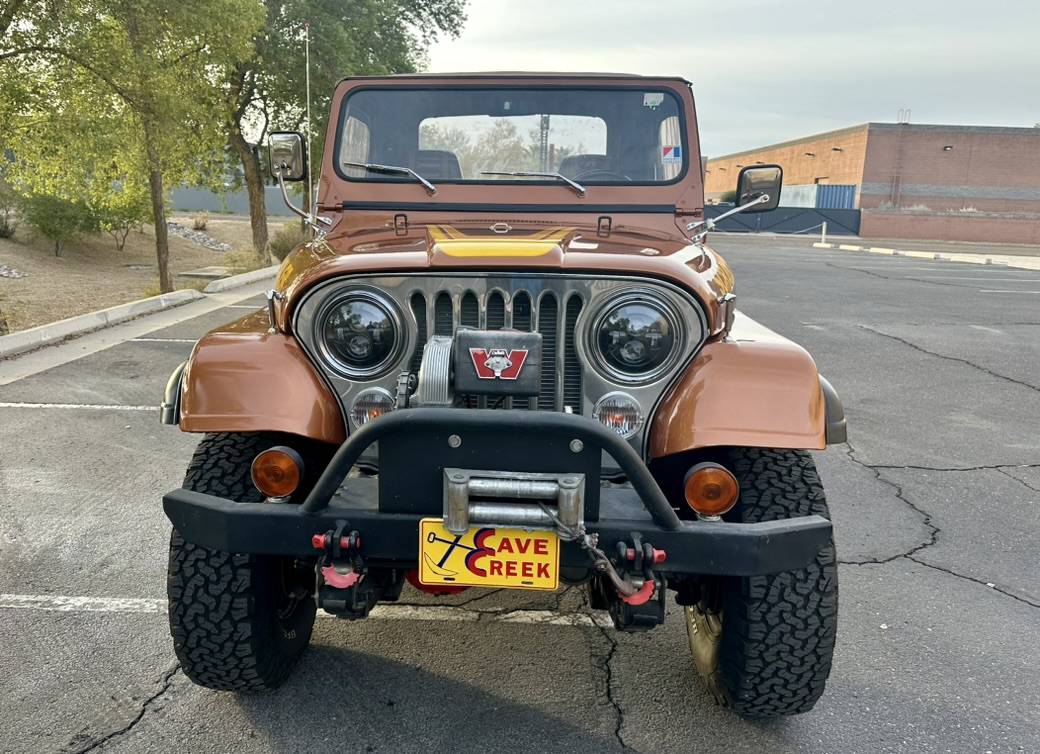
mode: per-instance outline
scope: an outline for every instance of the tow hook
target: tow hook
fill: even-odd
[[[634,593],[626,594],[619,589],[618,597],[628,605],[639,606],[649,601],[653,595],[656,587],[657,580],[651,566],[665,562],[667,555],[665,551],[656,549],[649,542],[642,542],[639,532],[632,532],[633,547],[629,547],[623,542],[617,542],[618,560],[623,563],[632,563],[632,571],[642,575],[634,579],[625,577],[626,567],[621,569],[621,575],[623,580],[635,585],[641,580],[642,582]]]
[[[322,534],[315,534],[312,538],[312,546],[323,553],[317,564],[318,582],[319,590],[322,583],[337,589],[347,589],[353,587],[363,579],[365,574],[365,567],[361,551],[361,536],[356,530],[351,530],[348,535],[343,533],[347,523],[340,521],[335,529]]]
[[[590,583],[591,606],[596,609],[604,609],[608,611],[616,628],[625,631],[638,631],[650,629],[664,622],[666,585],[664,578],[653,571],[653,566],[664,562],[668,556],[665,551],[656,549],[636,532],[632,532],[631,545],[623,541],[616,543],[612,558],[598,558],[594,552],[595,569],[601,575]]]

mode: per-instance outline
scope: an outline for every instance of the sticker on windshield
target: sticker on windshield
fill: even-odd
[[[661,163],[664,164],[677,164],[682,162],[682,155],[681,146],[676,145],[674,146],[662,146]]]
[[[653,109],[661,105],[664,99],[664,92],[646,92],[643,97],[643,106]]]

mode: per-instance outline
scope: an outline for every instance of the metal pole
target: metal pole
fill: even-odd
[[[312,150],[311,127],[310,98],[309,46],[309,22],[305,22],[305,65],[306,127],[305,132],[308,156],[307,165],[307,184],[308,198],[306,207],[311,215],[315,215],[311,160]]]
[[[827,223],[828,222],[824,221],[821,226],[821,243],[826,243]]]

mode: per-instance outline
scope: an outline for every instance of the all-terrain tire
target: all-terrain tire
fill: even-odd
[[[747,718],[764,718],[810,711],[823,692],[831,667],[836,638],[838,593],[836,554],[832,539],[806,568],[763,576],[722,579],[705,592],[699,605],[686,608],[691,647],[697,668],[717,700]],[[730,465],[740,484],[740,500],[727,519],[744,522],[756,522],[816,514],[830,518],[825,497],[811,454],[805,451],[740,448],[731,450]]]
[[[316,612],[313,596],[291,558],[228,553],[189,543],[175,529],[171,536],[167,581],[170,627],[176,654],[186,675],[197,684],[220,690],[253,691],[277,687],[285,680],[309,642]],[[261,434],[209,434],[200,442],[186,473],[184,488],[247,503],[264,500],[251,482],[249,470],[252,460],[263,449],[279,444],[277,436]]]

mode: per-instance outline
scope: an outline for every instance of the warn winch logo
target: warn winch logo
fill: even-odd
[[[516,349],[508,351],[498,348],[492,349],[470,348],[469,352],[478,378],[484,380],[500,379],[505,380],[516,380],[520,374],[528,354],[528,349]]]

